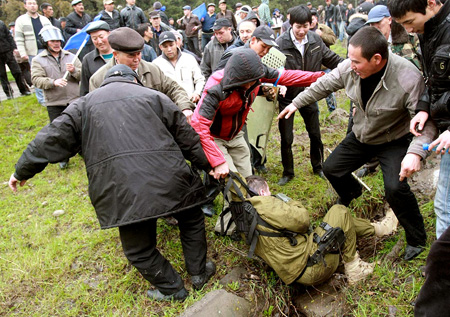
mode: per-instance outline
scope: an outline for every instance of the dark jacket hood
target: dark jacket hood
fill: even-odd
[[[224,75],[221,83],[224,91],[235,89],[243,84],[253,81],[258,80],[264,76],[265,72],[261,59],[252,49],[244,48],[234,50],[233,54],[227,63],[224,70]]]
[[[365,26],[366,21],[367,23],[368,17],[368,16],[364,14],[361,14],[357,13],[359,14],[354,14],[350,17],[349,21],[349,25],[347,27],[346,31],[349,36],[353,36],[358,30]]]
[[[403,44],[408,42],[409,40],[409,35],[405,29],[402,25],[392,20],[391,25],[391,30],[392,44]]]
[[[242,20],[245,21],[253,19],[256,19],[257,21],[256,27],[259,27],[261,24],[260,20],[256,14],[256,13],[252,11],[250,12],[249,13],[245,19]]]

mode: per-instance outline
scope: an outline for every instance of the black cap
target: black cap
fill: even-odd
[[[107,71],[105,78],[116,77],[120,77],[125,78],[131,81],[137,80],[138,83],[140,83],[139,77],[135,71],[134,71],[129,67],[123,64],[117,64]]]
[[[265,44],[278,47],[278,46],[275,41],[276,37],[273,31],[270,27],[266,25],[263,25],[256,28],[252,36],[257,38],[264,42]]]
[[[138,52],[142,50],[144,45],[144,40],[142,36],[136,31],[130,28],[126,27],[120,27],[120,28],[113,30],[110,34],[108,38],[110,45],[114,50],[127,53],[133,53]]]
[[[150,18],[151,19],[156,18],[160,18],[160,14],[159,11],[153,10],[155,11],[150,12],[149,16]]]
[[[212,28],[214,30],[218,30],[224,27],[232,27],[232,25],[230,21],[226,18],[220,18],[216,20]]]
[[[87,29],[86,28],[86,33],[91,34],[89,33],[95,32],[101,30],[110,31],[110,27],[108,23],[104,21],[100,20],[92,22],[91,22]]]
[[[165,31],[161,33],[159,37],[159,43],[160,45],[164,43],[165,42],[170,41],[174,42],[176,41],[176,37],[174,33],[171,31]]]

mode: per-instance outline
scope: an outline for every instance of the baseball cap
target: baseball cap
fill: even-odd
[[[230,21],[226,18],[220,18],[216,20],[212,28],[214,31],[219,30],[224,27],[231,27],[232,25]]]
[[[371,9],[368,15],[368,20],[366,23],[366,24],[375,23],[381,21],[383,18],[391,16],[389,11],[387,7],[383,5],[377,5]]]
[[[82,2],[82,0],[74,0],[71,2],[71,6],[74,6]]]
[[[220,0],[219,3],[219,4],[226,3],[226,0]]]
[[[113,4],[114,2],[114,0],[103,0],[103,4]]]
[[[217,6],[213,3],[210,3],[206,6],[208,7],[212,6],[216,7]]]
[[[170,31],[165,31],[161,33],[159,37],[159,43],[160,45],[164,43],[165,42],[169,41],[174,42],[176,41],[176,37],[174,33]]]
[[[263,25],[256,28],[252,36],[257,38],[264,42],[265,44],[278,47],[277,43],[275,41],[276,37],[273,31],[270,27],[266,25]]]
[[[156,18],[160,18],[160,14],[159,11],[153,10],[155,11],[150,12],[149,16],[150,18],[151,19]]]
[[[185,5],[183,8],[183,10],[191,10],[191,7],[189,5]]]

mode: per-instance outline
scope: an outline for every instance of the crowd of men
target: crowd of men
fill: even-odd
[[[131,0],[121,11],[115,10],[113,0],[103,0],[104,8],[95,22],[84,10],[82,0],[72,0],[73,12],[63,19],[54,19],[51,3],[42,3],[39,15],[36,0],[24,0],[26,13],[18,17],[11,33],[1,20],[0,71],[2,86],[9,99],[14,94],[7,80],[4,64],[8,65],[22,95],[28,95],[32,83],[39,103],[46,106],[51,124],[42,130],[20,158],[10,182],[13,191],[51,163],[59,163],[61,168],[67,168],[69,158],[80,152],[86,162],[91,198],[102,228],[118,227],[125,256],[156,289],[147,293],[151,298],[184,300],[188,293],[180,276],[156,248],[156,218],[173,216],[178,222],[188,272],[195,289],[200,289],[215,272],[215,263],[206,260],[206,242],[202,208],[208,202],[198,169],[219,181],[233,171],[248,179],[255,171],[268,172],[265,168],[255,169],[251,163],[251,149],[246,138],[246,118],[257,95],[273,99],[276,88],[261,88],[261,84],[286,87],[278,97],[281,159],[284,171],[277,184],[284,186],[295,177],[292,147],[295,111],[300,112],[310,139],[310,157],[313,174],[330,182],[338,195],[339,210],[327,216],[330,221],[348,228],[344,231],[353,238],[344,259],[349,280],[356,283],[373,271],[373,266],[360,260],[354,249],[355,230],[349,223],[346,207],[362,194],[362,186],[351,174],[364,164],[362,175],[379,165],[383,174],[386,198],[391,208],[389,231],[365,222],[356,229],[358,235],[392,233],[396,218],[405,230],[406,244],[404,260],[412,260],[424,250],[426,239],[424,223],[417,201],[406,181],[428,156],[422,144],[430,143],[442,157],[435,206],[437,218],[436,235],[441,243],[449,240],[450,212],[449,182],[450,156],[445,154],[450,145],[450,1],[438,0],[373,2],[366,0],[355,9],[339,0],[335,6],[328,0],[316,10],[310,3],[289,8],[286,23],[277,8],[271,18],[267,0],[255,9],[238,3],[235,13],[227,9],[226,0],[219,0],[220,13],[215,14],[216,4],[208,3],[205,17],[196,16],[189,5],[182,7],[183,17],[175,21],[167,17],[160,2],[155,2],[149,16]],[[318,100],[326,99],[330,111],[336,107],[334,92],[343,88],[351,102],[350,121],[347,135],[325,162],[320,130]],[[304,255],[290,280],[310,285],[329,277],[330,270],[315,276]],[[91,38],[78,55],[63,49],[65,42],[88,25],[86,32]],[[282,71],[268,67],[260,61],[274,47],[287,57]],[[427,280],[418,308],[426,310],[437,287]],[[348,59],[343,59],[329,48],[338,38],[341,42],[348,37]],[[431,253],[426,277],[438,279],[439,275],[432,271],[443,251]],[[26,78],[25,62],[31,65],[31,83]],[[268,186],[254,188],[267,194]],[[274,259],[260,254],[269,264]],[[196,169],[191,169],[184,160],[189,160]]]

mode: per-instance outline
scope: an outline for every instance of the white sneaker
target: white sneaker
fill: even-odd
[[[392,233],[397,231],[398,220],[394,213],[392,209],[390,208],[386,213],[385,217],[379,222],[373,223],[371,223],[375,230],[375,234],[377,237],[381,237]]]

